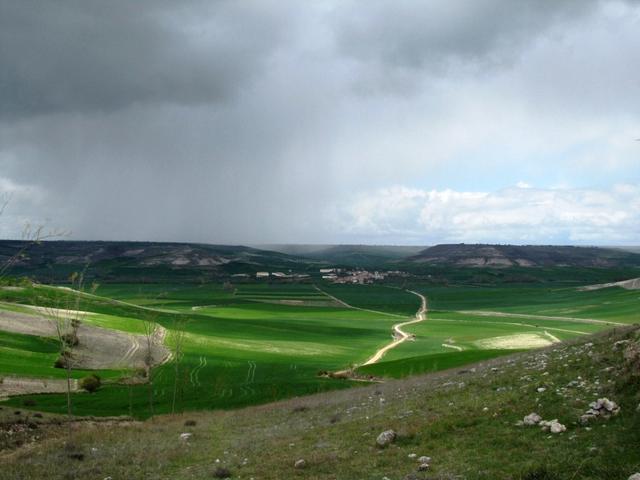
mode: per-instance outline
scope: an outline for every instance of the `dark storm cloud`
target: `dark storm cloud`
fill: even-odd
[[[62,1],[3,0],[0,4],[0,113],[3,118],[62,112],[110,111],[138,103],[163,102],[194,104],[221,101],[231,97],[260,71],[265,58],[281,39],[282,25],[288,11],[278,7],[278,2],[187,1],[141,0],[92,1],[88,0]]]
[[[381,0],[371,0],[363,10],[361,1],[348,2],[337,23],[337,31],[340,47],[346,54],[363,61],[383,63],[387,67],[415,69],[439,69],[465,62],[465,66],[493,65],[506,61],[512,61],[518,54],[522,43],[534,41],[551,26],[558,22],[576,21],[593,10],[599,2],[595,0],[482,0],[451,2],[417,2],[413,0],[400,0],[392,2]]]
[[[244,243],[375,241],[391,232],[405,232],[393,239],[401,244],[407,231],[418,244],[437,219],[463,214],[475,192],[505,191],[489,198],[499,211],[487,218],[498,219],[511,204],[512,189],[501,190],[521,180],[547,189],[582,175],[582,187],[601,180],[604,192],[615,182],[639,182],[636,149],[624,139],[637,134],[638,64],[640,11],[628,1],[564,0],[383,1],[376,0],[309,2],[282,0],[265,1],[81,0],[0,0],[0,192],[12,192],[12,202],[0,220],[0,236],[18,236],[24,221],[50,220],[51,225],[72,231],[75,238],[161,240]],[[631,202],[616,193],[598,215],[580,210],[586,219],[616,216],[615,210]],[[447,221],[435,229],[446,239]],[[627,224],[621,219],[616,226],[622,233]],[[447,211],[451,197],[458,207]]]

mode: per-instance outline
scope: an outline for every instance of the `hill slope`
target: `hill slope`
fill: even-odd
[[[428,248],[408,259],[409,261],[439,265],[448,265],[464,267],[557,267],[561,266],[584,267],[607,267],[640,266],[640,254],[611,248],[565,246],[511,245],[467,244],[442,244]]]
[[[425,247],[413,246],[371,245],[265,245],[266,249],[316,260],[326,262],[335,266],[348,266],[365,268],[388,266],[389,262],[398,261],[419,253]]]
[[[243,410],[162,417],[143,423],[77,424],[70,444],[63,427],[43,423],[36,427],[42,440],[33,440],[34,434],[28,427],[17,428],[4,445],[25,442],[29,445],[0,455],[4,478],[168,478],[175,479],[248,478],[371,479],[626,479],[640,468],[640,413],[638,409],[640,377],[640,332],[637,327],[627,327],[572,343],[495,360],[458,370],[303,398]],[[579,420],[592,402],[606,396],[621,406],[620,413],[609,418],[596,418],[583,425]],[[516,423],[534,411],[546,420],[557,419],[567,427],[565,432],[555,434],[543,431],[539,426],[521,426]],[[376,445],[376,437],[388,428],[397,432],[396,440],[383,449]],[[418,456],[431,456],[427,471],[418,471]],[[303,468],[294,468],[295,461],[305,459]],[[186,441],[179,438],[182,433],[192,434]],[[15,414],[5,411],[15,424]]]
[[[250,273],[264,269],[284,269],[305,270],[311,261],[281,253],[242,246],[153,242],[72,241],[47,241],[35,244],[21,241],[1,240],[0,245],[0,266],[20,253],[13,263],[11,273],[32,275],[38,278],[64,279],[69,272],[78,271],[88,265],[92,274],[106,280],[133,280],[145,275],[155,281],[160,280],[170,272],[185,277],[212,276],[237,272]]]

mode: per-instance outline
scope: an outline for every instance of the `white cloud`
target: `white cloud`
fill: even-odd
[[[428,191],[397,186],[361,194],[344,210],[343,227],[348,235],[373,237],[401,243],[468,242],[603,244],[619,243],[626,244],[638,243],[640,236],[640,185],[618,184],[607,190],[585,189],[543,189],[519,186],[492,192],[478,192],[446,190],[434,190]]]

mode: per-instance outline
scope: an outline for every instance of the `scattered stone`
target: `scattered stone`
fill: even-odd
[[[640,473],[637,472],[628,477],[628,480],[640,480]]]
[[[549,431],[554,434],[565,432],[567,427],[560,423],[559,423],[557,419],[554,419],[550,421],[544,421],[539,422],[539,426],[540,425],[544,431]]]
[[[190,440],[192,436],[192,433],[184,433],[180,434],[180,440],[185,441],[185,442]]]
[[[544,387],[539,387],[538,389],[537,387],[537,392],[540,393],[542,393],[546,391],[546,388]]]
[[[603,418],[608,419],[613,415],[617,415],[620,411],[620,407],[613,401],[606,398],[599,398],[598,400],[589,404],[589,409],[581,416],[579,420],[581,424],[586,424],[597,418]]]
[[[418,462],[422,464],[427,464],[431,463],[431,457],[425,456],[421,456],[420,458],[419,456]]]
[[[413,459],[417,457],[417,454],[413,453],[409,453],[411,454],[408,454],[408,458],[409,458]]]
[[[303,459],[297,459],[294,464],[294,468],[298,469],[302,469],[306,467],[306,461]]]
[[[542,417],[536,413],[532,413],[524,417],[523,421],[524,425],[530,426],[539,424],[542,420]]]
[[[622,348],[624,346],[630,343],[630,340],[626,339],[627,340],[621,340],[617,341],[613,344],[613,348],[614,350],[618,350]]]
[[[421,464],[420,464],[418,468],[418,471],[425,471],[429,469],[429,464],[425,463]]]
[[[376,440],[376,442],[379,446],[384,447],[395,441],[396,437],[396,432],[393,430],[388,430],[381,433],[380,433]]]

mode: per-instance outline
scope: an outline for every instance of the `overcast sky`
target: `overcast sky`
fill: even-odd
[[[163,240],[217,243],[360,243],[429,244],[445,242],[553,243],[560,244],[640,244],[640,137],[640,0],[490,0],[180,1],[0,0],[0,192],[11,199],[0,220],[0,237],[18,237],[25,222],[69,230],[75,239]]]

